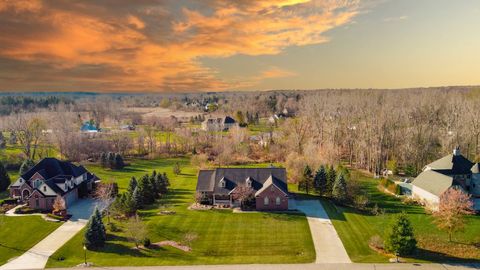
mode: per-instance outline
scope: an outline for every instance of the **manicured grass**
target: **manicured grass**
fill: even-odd
[[[19,256],[29,249],[61,225],[61,223],[49,222],[45,221],[39,216],[11,217],[0,215],[0,265],[4,264],[11,258]]]
[[[480,241],[480,216],[467,216],[468,223],[464,232],[454,233],[454,242],[448,242],[448,235],[444,232],[437,229],[433,222],[431,215],[425,213],[422,207],[414,205],[405,205],[399,199],[381,192],[377,188],[377,180],[355,172],[362,185],[369,195],[372,203],[377,203],[379,208],[385,209],[386,213],[376,216],[347,207],[336,206],[328,200],[322,199],[322,203],[331,219],[352,261],[357,262],[386,262],[388,258],[373,251],[368,245],[370,238],[375,235],[383,236],[394,215],[402,211],[406,212],[413,226],[418,243],[418,252],[408,260],[423,262],[437,262],[454,261],[461,262],[480,258],[480,251],[476,246]]]
[[[186,208],[193,202],[196,183],[197,169],[190,166],[187,159],[161,159],[149,161],[133,161],[129,172],[104,171],[98,167],[87,166],[103,178],[114,177],[119,181],[120,188],[125,188],[131,173],[141,175],[154,169],[161,172],[166,171],[170,179],[171,185],[171,191],[167,197],[162,199],[159,204],[139,212],[149,229],[149,237],[153,243],[165,240],[182,241],[186,234],[193,234],[198,237],[191,242],[192,252],[184,252],[171,247],[142,250],[133,249],[134,244],[128,241],[122,223],[115,221],[121,232],[109,232],[109,240],[104,248],[96,251],[88,251],[88,260],[99,266],[140,265],[177,265],[200,264],[269,263],[301,263],[312,262],[315,257],[315,253],[307,220],[303,214],[262,213],[246,213],[238,214],[225,210],[192,211]],[[83,239],[83,231],[77,235],[50,258],[47,267],[63,267],[77,265],[83,261],[82,243]],[[175,162],[179,162],[182,169],[182,174],[178,176],[173,176],[172,167]],[[175,215],[161,215],[157,214],[164,209],[175,211]]]

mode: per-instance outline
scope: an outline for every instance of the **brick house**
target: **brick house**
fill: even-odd
[[[255,209],[265,211],[279,211],[288,210],[288,202],[289,196],[287,183],[286,170],[283,168],[218,168],[213,170],[200,170],[196,190],[197,192],[207,196],[214,205],[226,205],[232,207],[240,206],[240,202],[236,200],[235,192],[241,187],[245,187],[249,188],[255,197]]]
[[[58,160],[54,158],[45,158],[24,174],[19,177],[17,181],[10,186],[10,196],[28,204],[29,207],[36,209],[47,211],[51,210],[55,199],[58,195],[63,198],[67,208],[73,203],[82,195],[86,194],[92,190],[93,184],[98,178],[89,172],[82,166],[77,166],[71,163]]]

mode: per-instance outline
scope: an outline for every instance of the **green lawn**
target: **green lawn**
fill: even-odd
[[[480,259],[480,250],[476,246],[480,241],[480,216],[468,216],[468,223],[464,232],[455,233],[453,243],[448,242],[448,237],[446,233],[438,230],[432,222],[431,215],[426,214],[423,208],[419,206],[411,206],[403,204],[399,199],[381,192],[377,189],[377,180],[360,174],[356,174],[363,188],[367,190],[371,201],[378,204],[379,208],[385,209],[387,213],[383,215],[376,216],[357,211],[351,208],[336,206],[328,200],[322,200],[322,203],[329,215],[352,261],[357,262],[386,262],[388,258],[373,251],[368,245],[369,240],[372,236],[377,235],[383,237],[385,230],[389,225],[394,214],[404,211],[408,214],[410,220],[414,228],[419,248],[418,253],[408,260],[423,262],[446,261],[463,261],[476,259]]]
[[[4,264],[10,259],[18,256],[25,252],[62,224],[60,223],[48,222],[44,220],[39,216],[11,217],[0,215],[0,265]]]
[[[139,251],[131,248],[135,245],[126,239],[124,231],[109,233],[109,240],[106,246],[101,250],[88,252],[88,260],[99,266],[140,265],[173,265],[206,264],[263,263],[304,263],[311,262],[316,258],[308,224],[303,214],[253,213],[235,214],[228,210],[193,211],[186,209],[193,201],[197,170],[190,166],[188,159],[160,159],[151,161],[138,161],[132,162],[132,167],[125,172],[107,171],[95,166],[86,166],[104,179],[116,178],[121,189],[125,188],[131,175],[140,176],[154,169],[160,172],[166,171],[171,180],[171,192],[162,202],[162,208],[176,211],[175,215],[158,216],[159,207],[155,206],[139,212],[149,227],[149,237],[152,243],[167,240],[182,241],[186,234],[195,234],[198,238],[191,243],[192,252],[185,252],[169,247]],[[49,267],[63,267],[77,265],[83,261],[82,243],[83,239],[83,233],[79,233],[70,241],[51,257],[47,265]],[[179,162],[182,169],[182,174],[178,176],[173,176],[172,167],[175,162]],[[122,228],[122,223],[117,223],[118,227]]]

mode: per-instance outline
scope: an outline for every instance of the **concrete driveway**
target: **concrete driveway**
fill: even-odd
[[[86,224],[96,205],[95,201],[91,199],[84,199],[78,201],[68,209],[69,213],[73,215],[71,219],[66,222],[29,250],[20,256],[1,266],[0,265],[0,270],[21,269],[42,269],[45,267],[49,257],[81,230]]]
[[[352,263],[334,227],[326,212],[321,204],[318,200],[295,200],[295,208],[305,213],[309,224],[316,253],[316,264],[323,263]]]

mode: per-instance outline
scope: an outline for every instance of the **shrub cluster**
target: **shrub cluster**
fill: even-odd
[[[384,188],[392,193],[397,195],[401,195],[401,187],[398,185],[393,181],[387,178],[384,178],[380,180],[380,186]]]

